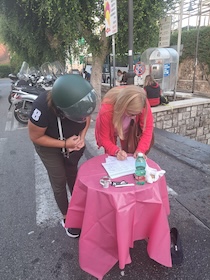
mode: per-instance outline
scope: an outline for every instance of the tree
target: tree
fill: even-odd
[[[106,55],[110,53],[111,47],[111,38],[105,36],[104,21],[104,0],[70,0],[0,0],[1,15],[4,23],[1,27],[3,29],[4,39],[12,49],[21,54],[27,55],[27,61],[39,59],[39,62],[50,58],[56,56],[58,60],[64,61],[67,55],[67,51],[70,47],[73,52],[78,52],[78,39],[84,38],[88,47],[88,52],[92,54],[93,62],[92,69],[91,82],[100,98],[101,90],[101,84],[102,68]],[[171,4],[175,0],[134,0],[134,52],[142,51],[149,47],[156,46],[158,41],[158,22],[159,18],[163,17]],[[117,1],[118,9],[118,22],[119,30],[116,36],[116,52],[120,54],[126,54],[128,47],[128,0]]]
[[[32,8],[29,12],[28,12],[23,9],[21,5],[17,1],[11,0],[0,0],[0,16],[1,31],[4,42],[7,44],[12,54],[14,52],[18,54],[22,59],[27,61],[31,64],[39,65],[41,61],[48,59],[55,60],[57,55],[51,50],[49,46],[49,42],[45,34],[45,26],[41,25],[38,17]]]
[[[154,0],[144,0],[138,1],[133,0],[133,21],[134,29],[133,27],[134,47],[134,53],[141,53],[150,47],[157,47],[159,38],[159,20],[165,16],[166,16],[166,13],[175,2],[174,0],[160,1]],[[125,54],[128,49],[128,9],[128,0],[122,0],[117,2],[118,8],[118,21],[119,31],[116,37],[116,52],[121,54]]]
[[[77,53],[78,51],[78,39],[84,38],[87,44],[89,53],[92,53],[92,59],[93,61],[91,77],[91,83],[100,97],[101,91],[101,87],[102,67],[110,46],[110,38],[105,38],[104,21],[104,11],[103,7],[104,1],[86,0],[88,1],[80,0],[66,1],[60,0],[59,1],[51,0],[40,1],[33,0],[32,3],[36,2],[40,2],[39,13],[40,18],[45,17],[49,30],[48,36],[53,38],[53,42],[59,45],[63,44],[67,50],[69,45],[72,52]]]

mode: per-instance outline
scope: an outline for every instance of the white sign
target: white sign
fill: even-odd
[[[105,25],[106,37],[110,36],[118,32],[118,26],[117,9],[117,1],[115,0],[104,0],[104,7]]]
[[[172,17],[170,16],[165,18],[161,20],[160,21],[160,25],[159,38],[159,42],[158,47],[169,47],[170,45],[171,28]]]

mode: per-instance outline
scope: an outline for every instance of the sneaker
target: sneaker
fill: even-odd
[[[70,237],[74,238],[78,238],[79,237],[81,233],[81,229],[77,228],[65,228],[65,222],[64,218],[61,222],[62,225],[65,230],[67,235]]]

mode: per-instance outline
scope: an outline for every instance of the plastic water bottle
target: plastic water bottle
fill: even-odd
[[[144,185],[145,183],[146,167],[146,161],[143,154],[142,153],[138,153],[135,163],[135,173],[134,175],[136,182],[137,185]]]

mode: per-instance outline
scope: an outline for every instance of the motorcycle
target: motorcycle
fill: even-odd
[[[11,99],[13,94],[13,90],[24,86],[33,86],[35,82],[34,79],[34,69],[30,71],[29,65],[28,63],[24,61],[22,64],[20,69],[17,75],[12,74],[12,73],[7,76],[11,79],[11,89],[10,93],[8,97],[8,101],[11,105],[12,103]]]
[[[14,116],[17,121],[23,124],[27,124],[32,109],[32,105],[33,103],[39,95],[40,94],[46,91],[45,89],[41,88],[32,88],[28,87],[27,89],[22,89],[17,91],[12,98],[12,104],[14,107]],[[11,107],[10,105],[10,107],[9,110]]]
[[[38,84],[43,86],[35,86],[37,87],[30,86],[26,86],[18,87],[12,90],[11,97],[11,104],[9,108],[9,111],[12,106],[16,107],[14,109],[14,115],[17,121],[23,124],[27,124],[31,111],[33,102],[35,101],[38,96],[38,95],[51,89],[54,82],[57,78],[59,76],[63,74],[64,74],[64,72],[61,64],[58,62],[50,64],[52,63],[46,62],[48,63],[44,63],[40,68],[40,71],[42,75],[37,81],[37,85]]]

